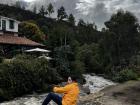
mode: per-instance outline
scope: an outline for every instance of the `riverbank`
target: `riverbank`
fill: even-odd
[[[92,105],[139,105],[140,103],[140,80],[138,81],[132,81],[126,82],[122,84],[119,84],[115,86],[111,86],[106,88],[95,94],[90,94],[86,96],[81,98],[80,101],[81,105],[87,105],[85,104]]]
[[[86,82],[86,84],[82,85],[79,84],[80,88],[80,97],[79,101],[80,100],[83,98],[86,96],[88,96],[89,93],[94,93],[98,92],[103,89],[109,86],[114,85],[116,84],[114,83],[113,82],[103,78],[103,77],[92,75],[87,74],[85,75],[84,75]],[[1,105],[41,105],[41,104],[47,95],[47,93],[45,94],[39,94],[41,95],[37,94],[29,95],[23,97],[17,98],[12,101],[5,102],[0,104]],[[80,102],[80,101],[79,102],[80,105],[86,105],[81,103]],[[53,102],[51,105],[55,105]]]

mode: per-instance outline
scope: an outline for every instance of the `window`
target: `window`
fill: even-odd
[[[0,28],[1,26],[1,17],[0,19]]]
[[[13,20],[9,20],[9,27],[10,29],[14,29],[14,21]]]
[[[6,29],[6,20],[2,20],[2,30],[5,31]]]

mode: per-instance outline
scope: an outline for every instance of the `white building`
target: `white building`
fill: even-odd
[[[4,55],[0,55],[0,56],[6,55],[7,53],[7,56],[9,52],[9,55],[12,50],[12,48],[15,48],[16,46],[17,50],[23,51],[23,49],[33,48],[38,47],[45,47],[45,45],[41,44],[26,38],[27,37],[19,37],[18,34],[18,26],[20,22],[14,19],[2,16],[0,16],[0,54],[2,53]]]
[[[2,16],[0,16],[0,34],[4,34],[5,33],[10,34],[14,34],[14,36],[17,36],[18,34],[18,25],[20,22],[16,20],[6,17]]]

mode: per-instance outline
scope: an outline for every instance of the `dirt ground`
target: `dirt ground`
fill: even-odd
[[[140,81],[130,81],[122,84],[119,84],[115,86],[113,86],[106,88],[100,92],[96,94],[91,94],[87,96],[83,97],[82,96],[81,103],[88,103],[88,105],[140,105]]]
[[[140,105],[140,81],[131,81],[121,84],[116,85],[118,86],[112,86],[114,87],[107,88],[102,91],[105,95],[106,96],[112,97],[117,100],[121,102],[128,103],[134,105]]]

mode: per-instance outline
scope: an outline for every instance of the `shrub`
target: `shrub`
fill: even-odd
[[[136,72],[134,70],[130,69],[125,69],[121,71],[116,75],[117,76],[113,79],[118,82],[123,82],[131,80],[137,80],[138,76]]]
[[[8,63],[1,63],[0,66],[0,97],[2,97],[4,99],[9,99],[26,94],[30,93],[33,91],[38,92],[46,90],[48,90],[44,88],[47,88],[47,84],[52,83],[60,82],[61,78],[58,73],[57,73],[55,69],[53,69],[49,68],[48,63],[46,59],[41,59],[35,58],[28,56],[24,55],[22,56],[20,55],[16,57],[10,62]]]
[[[0,63],[2,63],[4,58],[2,57],[0,57]]]
[[[30,22],[26,21],[19,24],[19,34],[20,36],[24,36],[32,40],[39,42],[43,42],[45,39],[45,35],[44,34],[40,29],[35,23],[32,23],[29,21]]]
[[[84,65],[85,72],[91,73],[95,72],[93,73],[102,73],[101,66],[100,61],[99,63],[98,48],[98,44],[93,43],[89,45],[85,44],[79,47],[77,51],[75,59],[83,63]]]
[[[80,77],[83,73],[84,75],[85,69],[85,65],[83,64],[84,63],[78,60],[77,60],[71,63],[71,73],[74,75],[76,75],[78,76],[76,77]],[[80,74],[78,75],[77,74]]]

